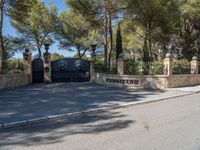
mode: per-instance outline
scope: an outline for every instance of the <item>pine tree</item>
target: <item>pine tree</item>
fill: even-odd
[[[122,46],[122,40],[121,29],[120,24],[119,22],[118,26],[116,38],[116,59],[120,58],[119,57],[119,54],[123,53]]]

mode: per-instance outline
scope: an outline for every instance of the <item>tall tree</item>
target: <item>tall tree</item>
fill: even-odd
[[[86,52],[90,50],[90,44],[93,38],[97,38],[97,33],[91,29],[90,30],[91,25],[90,24],[81,14],[77,13],[72,9],[71,9],[66,12],[62,12],[59,17],[59,21],[60,25],[58,29],[57,27],[56,33],[57,31],[56,38],[59,40],[61,49],[62,48],[65,48],[72,51],[76,49],[77,55],[80,59],[81,58],[86,54]]]
[[[118,26],[116,38],[116,59],[120,58],[119,57],[119,54],[123,53],[122,46],[122,39],[121,30],[120,23],[118,23]]]
[[[18,34],[18,35],[21,39],[23,41],[27,44],[34,50],[37,50],[40,58],[42,54],[41,49],[47,37],[48,38],[52,41],[52,34],[54,31],[54,27],[56,24],[58,20],[57,15],[57,10],[55,6],[54,5],[50,5],[49,8],[45,6],[43,2],[35,2],[37,3],[33,4],[30,10],[22,20],[19,20],[17,16],[14,14],[13,13],[15,12],[9,12],[12,14],[11,17],[11,23],[12,25],[16,30]]]
[[[66,0],[67,4],[69,5],[84,16],[86,19],[86,20],[90,21],[94,28],[101,28],[104,33],[103,32],[105,44],[104,48],[105,64],[105,65],[109,67],[110,66],[111,58],[113,51],[113,21],[116,19],[118,19],[118,13],[120,9],[120,7],[119,2],[123,0],[117,0],[113,1],[109,0],[105,0],[101,1],[97,0]]]
[[[5,50],[3,36],[3,27],[4,15],[10,15],[9,11],[10,11],[14,12],[15,16],[18,16],[18,19],[21,20],[22,20],[22,14],[27,14],[27,13],[32,5],[33,4],[37,1],[35,0],[22,0],[24,1],[18,0],[0,0],[0,72],[1,72],[3,68],[3,64],[4,58],[3,59],[4,54],[3,54]]]
[[[167,34],[173,33],[173,24],[171,24],[176,22],[173,19],[173,12],[168,8],[172,8],[174,0],[162,0],[164,1],[158,0],[128,0],[128,9],[127,16],[136,22],[136,24],[141,26],[143,29],[144,49],[143,47],[144,55],[143,53],[145,62],[146,61],[150,61],[152,58],[153,51],[152,53],[153,39],[154,35],[163,30],[167,27]],[[166,26],[169,25],[171,26]]]
[[[180,20],[179,29],[180,33],[178,37],[180,38],[180,46],[183,47],[183,53],[186,58],[190,60],[194,55],[196,53],[197,47],[196,43],[197,39],[200,39],[200,33],[199,35],[200,29],[200,22],[199,24],[200,16],[200,4],[199,0],[183,0],[179,2],[179,22]]]

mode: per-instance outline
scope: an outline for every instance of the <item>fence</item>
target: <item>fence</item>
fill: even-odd
[[[173,64],[172,69],[173,67],[172,72],[172,73],[176,75],[183,74],[191,74],[191,66],[190,62],[186,59],[183,59],[179,60],[175,60],[174,59]]]
[[[125,68],[124,66],[125,75],[161,75],[163,74],[164,66],[163,62],[156,61],[150,62],[134,61],[136,60],[130,59],[129,60],[125,60]]]
[[[110,67],[110,68],[106,66],[103,64],[102,64],[98,63],[100,64],[95,64],[94,68],[96,73],[102,73],[113,74],[117,74],[117,68],[115,67]]]

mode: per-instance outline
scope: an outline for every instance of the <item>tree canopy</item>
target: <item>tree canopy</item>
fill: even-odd
[[[162,49],[164,53],[170,52],[172,48],[172,45],[176,45],[185,58],[189,60],[196,54],[199,58],[200,36],[200,0],[112,0],[65,0],[68,9],[58,14],[55,6],[51,5],[47,7],[44,3],[38,0],[31,0],[19,1],[15,0],[11,1],[7,0],[0,0],[1,8],[1,14],[7,14],[10,18],[12,24],[18,33],[18,37],[14,41],[21,45],[25,46],[29,45],[33,49],[37,49],[39,54],[41,57],[41,49],[44,42],[47,37],[53,40],[58,40],[61,48],[65,48],[69,51],[76,51],[76,57],[83,58],[91,48],[90,45],[93,40],[98,41],[99,46],[97,51],[101,51],[101,56],[104,60],[104,64],[108,69],[121,51],[128,55],[136,55],[136,51],[140,54],[144,61],[151,61],[157,58],[158,50]],[[1,43],[0,58],[4,49],[3,40],[3,34],[1,29]],[[3,15],[0,20],[2,26]]]
[[[52,36],[51,36],[54,31],[54,26],[57,21],[57,10],[55,6],[54,5],[50,5],[49,8],[45,7],[44,3],[42,2],[38,2],[34,4],[33,4],[28,14],[25,15],[22,20],[19,20],[18,17],[12,14],[13,12],[9,12],[13,15],[11,15],[11,23],[12,25],[16,30],[18,34],[22,41],[24,41],[28,47],[34,50],[37,50],[40,58],[41,56],[41,49],[46,39],[46,38],[50,38],[52,41]]]

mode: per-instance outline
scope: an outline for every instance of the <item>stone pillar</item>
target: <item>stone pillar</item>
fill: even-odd
[[[44,82],[47,83],[51,83],[52,82],[51,69],[51,54],[47,52],[46,52],[42,55],[44,55],[43,58],[44,72]]]
[[[172,62],[173,60],[170,53],[167,53],[164,60],[164,75],[172,75]]]
[[[198,64],[199,66],[198,62],[198,59],[195,55],[192,59],[191,64],[191,74],[198,74]]]
[[[90,77],[90,82],[94,83],[94,77],[95,69],[95,65],[96,55],[94,51],[91,55],[90,66],[90,75],[91,79]]]
[[[30,83],[32,83],[32,55],[29,49],[25,49],[25,52],[23,54],[23,64],[24,72],[25,74],[29,74],[30,76]]]
[[[95,69],[94,60],[92,60],[94,59],[90,60],[90,82],[94,83],[94,77]]]
[[[118,75],[124,75],[124,59],[122,58],[118,58],[117,61],[117,71]]]

